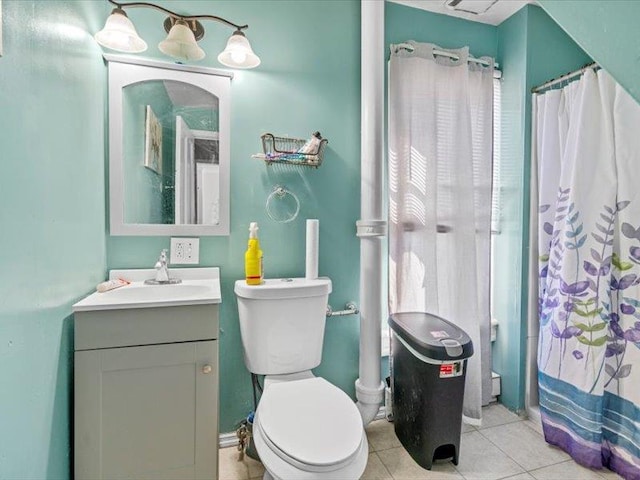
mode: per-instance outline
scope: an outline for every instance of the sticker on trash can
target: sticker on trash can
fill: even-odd
[[[440,365],[440,371],[439,378],[450,378],[460,376],[463,374],[463,362],[455,362],[451,363],[445,363]]]
[[[448,338],[449,336],[449,334],[445,331],[441,331],[430,331],[431,336],[435,338],[436,339]]]

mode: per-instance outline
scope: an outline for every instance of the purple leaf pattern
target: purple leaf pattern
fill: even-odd
[[[619,212],[628,207],[631,202],[621,201],[611,205],[605,205],[589,224],[582,220],[583,216],[571,199],[572,190],[559,188],[556,204],[544,209],[546,221],[541,226],[539,270],[539,299],[540,337],[538,357],[539,368],[547,374],[563,380],[563,375],[574,375],[575,367],[568,367],[571,373],[564,374],[563,364],[579,362],[585,370],[589,368],[594,381],[591,391],[599,384],[616,384],[631,376],[634,368],[633,363],[624,361],[627,348],[640,347],[640,300],[637,287],[640,283],[640,227],[624,221],[616,227]],[[624,256],[617,252],[616,235],[633,241],[633,245],[626,247]],[[575,269],[571,271],[569,265],[574,265]]]

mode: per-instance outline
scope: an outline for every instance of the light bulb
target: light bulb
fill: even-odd
[[[241,50],[236,50],[231,52],[231,57],[234,62],[238,64],[243,64],[246,60],[247,56],[246,52],[245,52]]]
[[[224,65],[234,68],[254,68],[260,64],[260,60],[253,51],[249,42],[242,31],[236,30],[231,36],[228,41],[224,51],[218,55],[218,61]]]

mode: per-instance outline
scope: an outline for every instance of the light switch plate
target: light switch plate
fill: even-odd
[[[185,238],[171,237],[170,254],[170,264],[199,264],[199,238]]]

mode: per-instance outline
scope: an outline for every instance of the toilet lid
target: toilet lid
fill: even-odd
[[[343,462],[356,453],[361,443],[363,435],[363,426],[361,417],[355,404],[343,391],[321,378],[313,378],[273,384],[266,389],[259,403],[257,418],[264,433],[275,446],[288,456],[305,465],[328,466]]]

